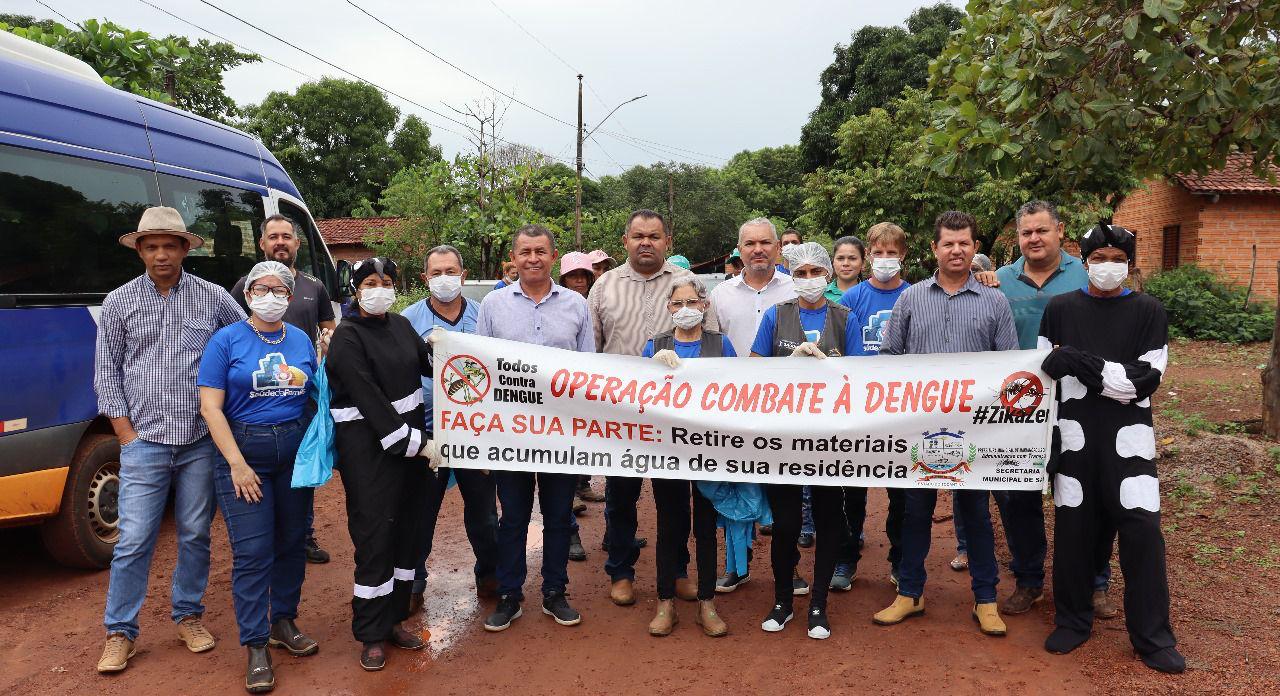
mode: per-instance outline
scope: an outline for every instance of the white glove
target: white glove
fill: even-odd
[[[655,353],[651,358],[666,366],[668,368],[673,370],[678,368],[680,364],[680,360],[676,353],[669,349],[663,349]]]
[[[441,340],[443,339],[445,330],[439,326],[435,326],[428,334],[425,339],[428,344],[433,346]]]
[[[803,356],[811,356],[821,359],[827,357],[818,347],[814,342],[803,342],[796,347],[791,354],[792,357]]]
[[[441,462],[441,457],[434,440],[428,439],[416,456],[428,459],[429,468],[433,471],[437,470]]]
[[[333,331],[332,329],[322,328],[318,330],[317,343],[317,357],[322,358],[326,355],[328,350]]]

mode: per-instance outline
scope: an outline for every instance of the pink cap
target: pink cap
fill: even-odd
[[[604,262],[608,262],[612,267],[616,263],[613,258],[608,255],[605,251],[598,249],[587,254],[591,264],[594,264]]]
[[[565,253],[560,260],[560,270],[559,277],[562,278],[569,273],[578,270],[593,272],[591,256],[577,251]]]

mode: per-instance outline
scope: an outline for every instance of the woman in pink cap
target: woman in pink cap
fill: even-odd
[[[560,260],[560,284],[565,287],[582,295],[585,300],[591,288],[597,275],[593,272],[593,264],[591,255],[576,251],[565,253]]]
[[[587,254],[594,276],[597,278],[605,272],[613,268],[616,264],[613,258],[607,253],[601,249],[597,249]]]

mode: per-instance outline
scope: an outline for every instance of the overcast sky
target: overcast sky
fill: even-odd
[[[773,0],[616,2],[596,0],[352,0],[414,40],[504,92],[571,124],[576,122],[576,70],[585,74],[584,115],[589,128],[620,102],[643,93],[648,97],[621,108],[604,126],[585,149],[586,167],[597,176],[617,173],[622,168],[670,159],[718,166],[738,151],[798,142],[800,129],[818,100],[817,74],[831,62],[834,43],[847,43],[852,32],[861,26],[899,24],[922,2]],[[362,77],[456,119],[444,104],[460,106],[493,92],[399,37],[343,0],[209,0],[213,4]],[[344,74],[196,0],[150,0],[171,13],[312,77]],[[171,33],[197,38],[214,38],[137,0],[44,0],[72,20],[105,18],[159,35]],[[512,103],[500,135],[573,163],[574,128]],[[292,90],[308,78],[270,61],[231,70],[225,77],[229,94],[240,104],[259,102],[271,90]],[[450,155],[466,147],[457,124],[391,96],[403,116],[415,112],[433,126],[433,138]],[[33,0],[0,0],[0,11],[50,17],[53,13]],[[616,135],[644,139],[650,143],[628,143]]]

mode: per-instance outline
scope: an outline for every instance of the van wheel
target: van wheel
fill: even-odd
[[[79,446],[70,466],[59,514],[41,526],[43,543],[50,555],[61,564],[77,568],[100,569],[109,567],[115,543],[118,539],[119,445],[115,436],[95,434],[86,436]]]

